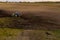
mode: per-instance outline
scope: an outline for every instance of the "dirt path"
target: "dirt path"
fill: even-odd
[[[45,33],[45,31],[40,31],[28,30],[23,30],[25,31],[21,32],[21,34],[18,34],[17,39],[18,40],[56,40],[56,37],[53,35],[49,35],[48,37]]]
[[[29,35],[32,30],[23,30],[25,31],[21,32],[22,33],[17,35],[17,40],[30,40],[29,37],[30,39]]]

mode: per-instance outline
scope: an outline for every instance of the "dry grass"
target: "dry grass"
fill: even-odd
[[[8,10],[12,10],[13,12],[13,10],[18,11],[33,11],[31,12],[36,11],[59,11],[60,7],[59,9],[60,3],[0,3],[0,9]]]

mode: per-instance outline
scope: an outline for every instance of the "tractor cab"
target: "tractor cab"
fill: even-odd
[[[12,13],[12,16],[16,17],[20,17],[21,13],[20,15],[20,12],[16,12]]]

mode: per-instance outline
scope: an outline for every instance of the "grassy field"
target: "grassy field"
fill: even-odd
[[[30,29],[35,26],[32,26],[31,28],[27,28],[26,25],[25,26],[23,26],[24,24],[23,23],[25,23],[26,22],[26,20],[22,19],[20,17],[3,17],[3,18],[0,18],[0,26],[1,28],[0,28],[0,40],[60,40],[60,29],[51,30],[51,29],[48,30],[48,29],[40,28],[39,30],[36,30],[36,29]],[[17,24],[18,23],[18,21],[21,23],[22,23],[22,24]],[[47,31],[50,35],[46,34]],[[37,25],[36,28],[39,28],[39,27],[37,27],[38,25]],[[26,27],[27,29],[24,28]],[[18,25],[20,25],[19,27]],[[21,28],[20,26],[22,26]],[[29,26],[27,25],[29,27]],[[15,21],[14,20],[15,20]],[[24,21],[25,21],[25,22]],[[15,23],[16,23],[16,24]],[[28,23],[27,24],[28,24]],[[37,23],[36,23],[37,24]],[[15,25],[14,25],[15,24]],[[23,24],[23,25],[22,25]],[[23,28],[22,28],[23,27]]]
[[[59,9],[60,5],[60,3],[0,3],[0,9],[8,10],[17,11],[33,11],[31,12],[36,11],[36,12],[39,11],[56,11],[54,12],[59,11],[60,7]]]
[[[21,15],[22,13],[22,17],[0,17],[0,40],[60,40],[60,3],[0,3],[0,10],[1,10],[5,10],[7,14],[10,13],[8,14],[12,14],[12,12],[17,11],[22,12]],[[5,13],[4,11],[2,12]],[[1,11],[0,12],[1,14]]]

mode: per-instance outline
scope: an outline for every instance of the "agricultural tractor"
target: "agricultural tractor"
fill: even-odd
[[[14,14],[13,12],[11,16],[16,17],[20,17],[21,15],[19,12],[15,12]]]

